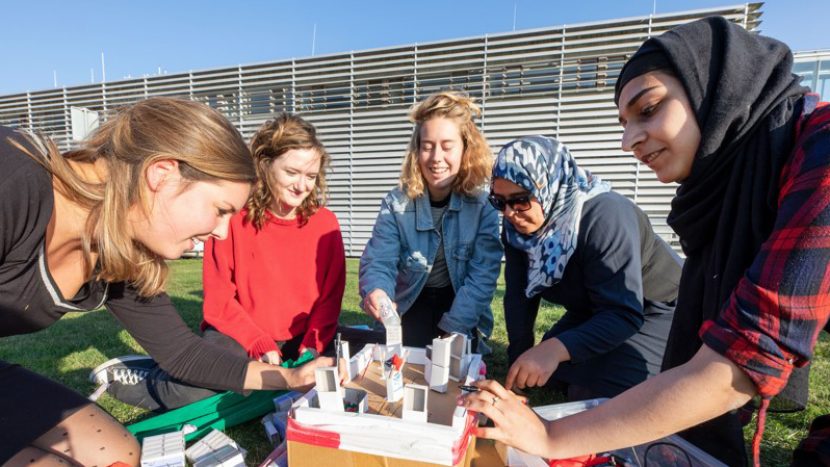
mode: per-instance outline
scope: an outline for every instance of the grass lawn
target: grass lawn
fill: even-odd
[[[130,353],[142,353],[141,349],[107,312],[73,313],[47,329],[33,334],[0,339],[0,359],[22,364],[28,368],[59,381],[84,394],[90,394],[95,388],[87,379],[90,370],[109,358]],[[804,435],[810,419],[830,411],[830,340],[823,334],[813,364],[810,383],[810,407],[802,413],[782,415],[772,414],[768,418],[762,451],[763,465],[788,465],[790,453]],[[188,324],[197,329],[200,321],[202,294],[200,258],[171,262],[173,271],[169,292],[177,308]],[[492,340],[494,355],[488,361],[489,375],[503,381],[506,371],[506,333],[504,325],[502,302],[504,284],[501,278],[493,302],[496,326]],[[271,450],[258,419],[228,430],[228,434],[249,451],[248,462],[257,465]],[[349,260],[347,283],[341,322],[347,324],[370,323],[358,306],[357,281],[357,260]],[[145,412],[122,404],[105,395],[98,402],[123,423],[131,423],[147,416]],[[537,338],[561,315],[562,309],[548,305],[540,311],[537,326]],[[533,393],[531,402],[538,405],[563,401],[551,392],[539,391]],[[754,424],[750,424],[745,432],[746,441],[750,441]]]

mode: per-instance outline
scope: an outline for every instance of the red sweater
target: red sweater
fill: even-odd
[[[257,232],[252,224],[244,220],[247,210],[232,217],[227,240],[220,241],[209,240],[206,245],[203,270],[204,304],[202,329],[209,325],[239,342],[252,358],[258,358],[270,350],[279,351],[276,341],[287,341],[299,335],[304,335],[300,350],[308,348],[322,352],[335,334],[345,286],[345,252],[338,221],[331,211],[322,207],[302,226],[297,220],[285,221],[269,215],[262,230]]]

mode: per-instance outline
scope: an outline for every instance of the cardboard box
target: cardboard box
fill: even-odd
[[[470,467],[475,452],[472,432],[477,423],[477,417],[456,405],[456,398],[461,392],[457,385],[471,383],[470,378],[479,379],[480,356],[470,368],[471,375],[458,383],[451,383],[446,394],[431,392],[427,398],[427,422],[414,422],[402,419],[403,401],[393,402],[386,401],[386,384],[381,378],[380,362],[372,361],[363,374],[343,387],[364,390],[368,395],[369,413],[359,414],[326,412],[316,407],[318,402],[316,391],[312,390],[294,404],[287,428],[288,458],[290,467],[314,467],[322,465],[345,466],[442,466]],[[424,349],[405,348],[410,356],[402,372],[405,384],[425,385],[423,371]]]

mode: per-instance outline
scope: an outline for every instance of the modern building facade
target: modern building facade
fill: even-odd
[[[621,131],[613,101],[613,87],[622,65],[644,40],[680,24],[710,15],[721,15],[753,31],[760,28],[762,3],[747,3],[734,6],[562,26],[427,43],[133,79],[0,96],[0,124],[44,132],[65,150],[119,107],[152,96],[177,96],[203,102],[223,112],[239,129],[247,139],[261,123],[284,111],[299,113],[316,125],[333,159],[329,179],[329,204],[341,222],[347,255],[359,257],[369,236],[383,195],[396,184],[403,155],[413,127],[406,117],[411,105],[431,93],[448,87],[465,91],[476,98],[484,111],[480,124],[494,150],[515,137],[530,134],[554,135],[568,145],[581,165],[613,183],[614,188],[640,205],[649,215],[657,231],[676,247],[676,242],[665,221],[675,186],[660,184],[653,174],[620,149]],[[820,86],[827,87],[830,61],[823,55],[812,68]]]
[[[802,77],[802,84],[809,87],[815,92],[820,94],[822,102],[830,100],[830,49],[823,50],[798,52],[795,56],[794,72]]]

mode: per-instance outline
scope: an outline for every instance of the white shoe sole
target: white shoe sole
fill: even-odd
[[[96,384],[106,384],[110,381],[98,381],[95,376],[104,370],[104,375],[106,375],[105,371],[108,367],[118,363],[122,363],[143,360],[152,360],[151,357],[144,355],[124,355],[126,356],[116,357],[111,359],[97,366],[90,372],[89,381]]]

